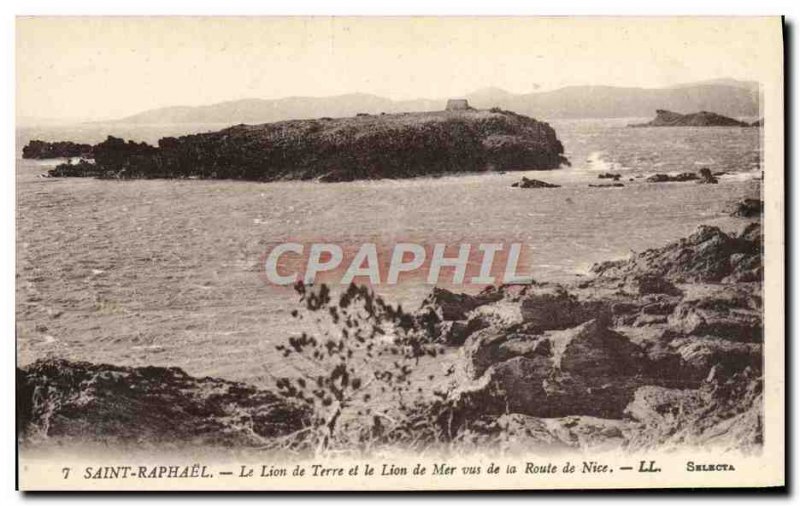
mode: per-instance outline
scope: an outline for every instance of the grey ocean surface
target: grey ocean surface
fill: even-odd
[[[192,374],[209,374],[258,382],[263,365],[280,359],[265,359],[274,342],[293,329],[288,314],[295,300],[294,293],[266,286],[259,273],[259,261],[269,244],[290,239],[355,244],[379,239],[383,244],[411,238],[424,243],[475,243],[497,240],[526,243],[531,249],[534,279],[565,281],[580,279],[595,262],[626,257],[630,252],[663,245],[691,233],[701,223],[733,230],[741,224],[729,216],[731,202],[759,193],[762,130],[757,128],[626,128],[633,119],[551,121],[573,166],[554,171],[531,171],[327,184],[309,182],[161,181],[52,180],[37,178],[52,162],[17,160],[18,231],[18,263],[33,272],[20,274],[45,300],[17,304],[21,364],[49,354],[123,364],[179,365]],[[219,129],[225,125],[85,125],[78,127],[23,128],[16,131],[19,148],[32,138],[96,143],[109,134],[154,143],[159,137]],[[723,173],[717,186],[688,183],[650,184],[643,180],[648,174],[696,171],[702,167]],[[413,310],[431,288],[420,283],[378,288],[389,299]],[[104,306],[100,320],[93,320],[97,305],[87,306],[77,294],[101,277]],[[562,188],[529,190],[510,187],[523,176],[558,184]],[[603,172],[621,173],[622,188],[589,188]],[[65,312],[48,330],[40,331],[36,325],[43,311]],[[61,237],[29,237],[47,230],[65,231]],[[44,240],[58,241],[57,253],[45,251]],[[138,282],[157,279],[158,294]],[[153,259],[139,263],[137,254],[146,250]],[[217,345],[231,351],[213,352]]]

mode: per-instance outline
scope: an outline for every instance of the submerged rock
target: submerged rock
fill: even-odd
[[[530,179],[524,176],[521,181],[512,184],[511,186],[517,188],[523,188],[527,189],[532,188],[557,188],[561,186],[552,184],[542,181],[534,179]]]
[[[704,184],[717,184],[718,180],[712,173],[709,168],[702,168],[699,172],[700,179],[697,183]]]
[[[624,183],[607,183],[605,184],[589,184],[588,186],[591,188],[613,188],[624,187]]]
[[[646,181],[651,183],[672,182],[677,182],[696,181],[700,179],[700,175],[699,177],[698,174],[691,172],[686,172],[675,175],[661,174],[655,174],[646,178]]]
[[[675,175],[664,174],[660,173],[652,175],[646,178],[646,181],[652,183],[675,182],[682,182],[695,181],[700,184],[717,184],[718,180],[715,174],[713,174],[709,168],[702,168],[697,173],[691,172],[685,172]]]

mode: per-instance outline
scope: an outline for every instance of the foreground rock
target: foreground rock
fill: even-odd
[[[633,400],[626,410],[627,417],[640,424],[640,429],[630,432],[624,446],[630,451],[643,451],[657,448],[664,450],[698,447],[745,454],[758,452],[763,444],[763,396],[761,379],[749,369],[731,376],[716,378],[707,382],[698,390],[683,390],[649,386],[637,390]]]
[[[731,213],[732,216],[747,218],[755,218],[763,215],[763,209],[764,205],[762,200],[758,199],[746,198],[736,204],[735,208]]]
[[[751,454],[759,452],[763,444],[763,402],[762,383],[754,373],[747,370],[728,377],[706,382],[698,389],[680,389],[657,386],[645,386],[636,390],[621,419],[614,419],[586,416],[573,416],[545,418],[516,413],[504,414],[489,421],[475,423],[473,430],[477,433],[481,445],[499,449],[511,453],[524,453],[565,450],[631,452],[685,450],[689,448],[713,449],[722,452]]]
[[[461,345],[470,334],[485,327],[490,324],[490,318],[472,314],[475,309],[502,299],[503,293],[496,291],[488,291],[474,296],[466,294],[455,293],[445,289],[434,287],[433,291],[423,302],[415,314],[415,319],[425,331],[431,341],[451,345]]]
[[[488,329],[480,331],[468,338],[463,350],[467,376],[477,380],[458,394],[463,416],[469,416],[477,406],[484,413],[507,411],[540,417],[558,417],[576,415],[610,418],[621,418],[636,389],[645,384],[662,384],[662,377],[650,376],[655,370],[650,365],[643,350],[621,334],[608,328],[605,319],[595,319],[568,330],[547,332],[538,336],[500,332]],[[695,378],[685,378],[679,386],[685,388],[695,388],[700,384]]]
[[[634,127],[714,127],[718,126],[735,127],[746,127],[751,126],[747,123],[743,122],[721,115],[712,112],[704,111],[688,114],[681,114],[666,110],[660,109],[656,111],[656,116],[652,121],[645,123],[628,125]]]
[[[633,256],[629,259],[596,265],[591,278],[568,286],[548,283],[508,286],[486,291],[500,300],[484,299],[463,317],[458,375],[449,398],[451,409],[441,419],[449,431],[466,428],[510,451],[547,448],[622,449],[633,451],[691,445],[715,446],[732,451],[757,451],[762,437],[763,312],[761,266],[761,227],[753,222],[738,234],[727,234],[715,227],[701,227],[689,237]],[[518,309],[516,319],[486,318],[510,307]],[[480,316],[482,325],[473,325]]]
[[[651,249],[638,254],[629,259],[602,263],[592,266],[592,272],[599,278],[605,280],[618,280],[622,285],[634,278],[646,275],[665,279],[674,282],[719,282],[760,281],[763,268],[761,254],[762,241],[760,224],[754,224],[738,236],[729,235],[721,231],[718,227],[700,226],[695,233],[686,238],[662,248]]]
[[[145,367],[135,368],[59,360],[41,360],[17,371],[17,405],[19,434],[23,440],[35,443],[50,439],[61,441],[73,439],[81,442],[94,441],[106,443],[134,443],[138,445],[177,444],[197,444],[231,446],[250,446],[263,444],[265,440],[301,429],[308,423],[308,413],[303,406],[292,404],[272,393],[239,383],[213,378],[197,378],[189,376],[179,368]]]
[[[370,115],[365,114],[350,118],[297,120],[257,125],[240,125],[215,132],[160,139],[157,147],[129,142],[111,137],[93,148],[95,163],[76,166],[59,166],[50,173],[54,176],[85,176],[128,178],[182,178],[237,179],[261,181],[317,179],[326,182],[389,178],[399,178],[467,172],[556,169],[565,161],[562,145],[550,125],[528,117],[502,110],[480,111],[467,109],[438,112]]]

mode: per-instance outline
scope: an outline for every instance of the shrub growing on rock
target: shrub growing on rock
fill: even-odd
[[[408,417],[427,404],[422,400],[423,390],[414,387],[412,376],[423,357],[436,357],[441,349],[428,343],[413,317],[399,307],[388,304],[366,287],[352,284],[337,297],[333,297],[326,284],[314,289],[298,283],[295,287],[303,310],[291,312],[301,325],[310,324],[316,330],[291,337],[275,347],[284,357],[299,356],[296,377],[277,377],[276,386],[279,394],[289,399],[300,400],[312,409],[311,425],[305,429],[305,444],[320,453],[345,442],[367,444],[376,441],[402,437],[397,432],[409,430]]]

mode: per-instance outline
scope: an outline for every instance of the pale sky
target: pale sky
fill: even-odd
[[[758,81],[766,51],[774,51],[781,23],[776,18],[252,18],[87,17],[81,18],[17,18],[17,116],[60,119],[97,119],[118,118],[153,108],[175,105],[201,105],[244,98],[277,98],[289,96],[323,96],[360,92],[398,99],[451,97],[493,85],[518,94],[576,84],[652,87],[723,77]]]

